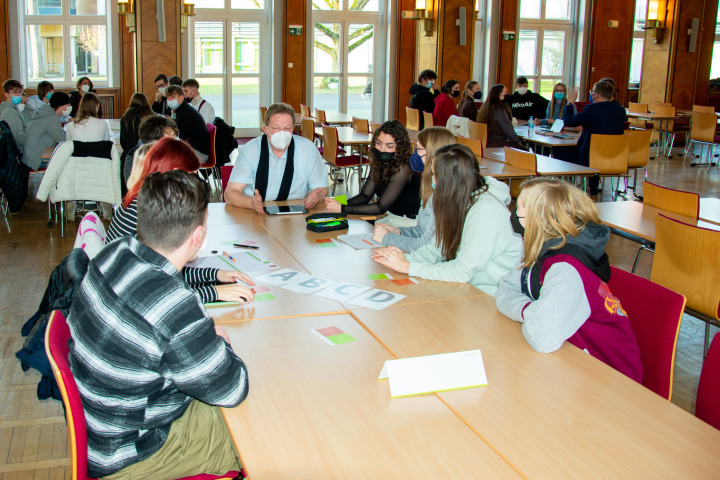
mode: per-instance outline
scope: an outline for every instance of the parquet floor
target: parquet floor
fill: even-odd
[[[52,270],[73,246],[75,225],[71,224],[66,238],[60,238],[60,227],[47,228],[47,206],[29,198],[21,214],[8,217],[10,233],[0,216],[0,480],[59,479],[70,478],[70,473],[65,422],[61,405],[54,400],[38,401],[36,395],[36,386],[40,377],[36,371],[23,372],[14,355],[22,346],[23,339],[19,333],[21,326],[37,309]],[[683,321],[677,350],[673,402],[692,413],[702,358],[704,323],[686,316]],[[651,160],[649,167],[649,179],[657,183],[700,193],[704,197],[720,197],[720,173],[714,167],[710,173],[703,169],[681,168],[681,158]],[[630,270],[638,244],[613,236],[608,247],[611,264]],[[638,272],[642,276],[649,277],[653,255],[645,253],[642,257]],[[356,192],[357,184],[354,180],[350,182],[351,194]],[[37,189],[38,180],[33,178],[31,188]],[[342,187],[335,194],[344,194]]]

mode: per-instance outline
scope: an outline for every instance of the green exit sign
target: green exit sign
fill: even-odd
[[[301,36],[302,34],[302,26],[296,25],[293,25],[289,26],[289,35],[292,36]]]

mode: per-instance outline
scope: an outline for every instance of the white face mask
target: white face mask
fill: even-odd
[[[292,138],[292,133],[285,131],[280,131],[270,136],[270,142],[273,147],[278,150],[285,150],[289,145]]]
[[[166,96],[166,93],[167,87],[162,87],[158,88],[158,90],[161,94],[162,96]]]
[[[25,108],[27,106],[23,103],[21,103],[17,105],[17,107],[18,111],[22,112]]]
[[[62,112],[64,117],[69,117],[71,112],[72,112],[72,108],[71,106],[67,106]]]
[[[517,90],[520,95],[525,95],[527,93],[528,89],[527,87],[519,87]]]
[[[87,93],[90,89],[90,88],[89,84],[83,84],[81,87],[81,89],[83,93]]]

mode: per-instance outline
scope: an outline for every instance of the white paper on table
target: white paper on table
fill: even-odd
[[[390,387],[391,397],[397,397],[488,385],[485,369],[480,350],[465,351],[385,361],[379,379],[388,378]]]
[[[325,278],[308,275],[308,278],[300,278],[289,283],[282,285],[281,288],[303,294],[311,294],[321,290],[334,284],[336,282]]]
[[[371,287],[345,282],[338,282],[338,283],[323,289],[315,293],[317,295],[326,298],[341,301],[349,300],[356,297],[362,293],[370,289]]]
[[[310,275],[287,268],[283,268],[283,269],[257,277],[256,280],[270,285],[279,286],[292,282],[300,281],[304,279],[310,278]]]
[[[385,246],[381,244],[372,239],[372,233],[367,232],[363,234],[345,235],[341,235],[336,238],[343,242],[356,250],[376,248]]]
[[[377,289],[373,289],[355,298],[350,301],[351,304],[369,308],[376,310],[381,310],[405,298],[405,295],[400,294]]]
[[[187,267],[198,268],[216,268],[224,270],[234,269],[244,273],[259,272],[272,269],[277,268],[277,265],[261,256],[256,252],[246,252],[233,252],[231,255],[234,261],[223,255],[214,255],[203,257],[199,257],[195,262],[186,264]]]

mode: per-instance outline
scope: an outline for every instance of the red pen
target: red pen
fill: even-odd
[[[373,244],[370,242],[364,239],[362,239],[364,242],[372,246]]]

